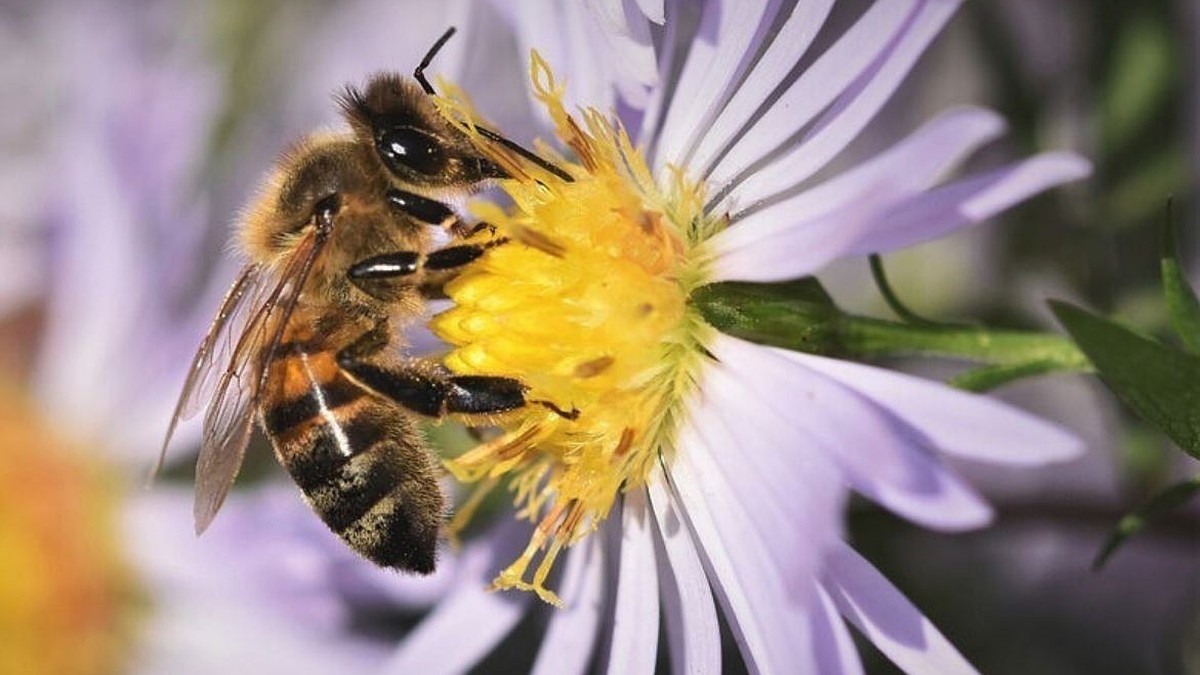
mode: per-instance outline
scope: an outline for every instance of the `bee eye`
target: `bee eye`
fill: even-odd
[[[341,199],[339,194],[335,193],[321,199],[314,205],[313,212],[313,216],[315,221],[318,226],[328,227],[332,226],[333,221],[340,209],[341,205]]]
[[[406,171],[413,171],[425,175],[434,175],[440,172],[445,164],[445,157],[439,141],[432,135],[420,129],[409,126],[397,126],[376,133],[376,148],[383,161],[392,172],[402,176]]]

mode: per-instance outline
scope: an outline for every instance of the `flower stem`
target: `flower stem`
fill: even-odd
[[[1071,340],[1060,335],[1030,331],[1000,330],[974,326],[954,326],[902,323],[843,314],[839,318],[839,344],[848,355],[867,358],[887,356],[914,355],[958,358],[998,366],[1033,368],[1037,364],[1036,372],[1092,370],[1090,362]]]
[[[807,278],[779,284],[725,282],[703,287],[695,292],[691,299],[706,321],[722,332],[762,344],[811,353],[855,359],[907,356],[956,358],[981,364],[956,378],[954,385],[973,391],[983,391],[1022,377],[1062,371],[1083,372],[1094,370],[1089,360],[1067,336],[1033,331],[999,330],[984,327],[916,322],[898,322],[847,314],[838,309],[816,279]]]

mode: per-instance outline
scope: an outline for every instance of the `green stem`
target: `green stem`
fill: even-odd
[[[703,287],[694,292],[691,300],[706,322],[722,332],[758,343],[798,351],[844,358],[861,359],[901,356],[949,357],[978,363],[981,367],[963,374],[957,385],[975,391],[987,390],[1021,377],[1052,372],[1094,370],[1088,358],[1065,336],[1030,331],[994,330],[982,327],[923,322],[903,323],[841,313],[818,281],[810,277],[780,284],[726,282]]]
[[[1064,370],[1073,371],[1088,371],[1092,369],[1090,362],[1071,340],[1061,335],[1028,331],[998,330],[976,327],[915,324],[906,324],[850,315],[840,315],[839,320],[840,346],[848,355],[867,358],[909,355],[958,358],[993,365],[1013,366],[1036,363],[1040,372]]]

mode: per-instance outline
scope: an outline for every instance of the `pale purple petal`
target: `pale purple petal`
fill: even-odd
[[[713,456],[731,490],[744,495],[764,542],[778,563],[795,571],[793,579],[802,580],[815,576],[821,562],[819,550],[823,537],[836,537],[838,532],[829,526],[840,518],[841,475],[831,460],[831,455],[815,445],[794,413],[772,406],[769,399],[775,392],[764,389],[758,371],[740,367],[747,364],[723,362],[707,369],[705,373],[703,403],[691,413],[690,422],[716,452]],[[779,536],[779,532],[802,532],[804,536]],[[743,411],[732,418],[729,411]],[[797,493],[805,495],[806,499],[796,499]]]
[[[636,8],[622,7],[623,20],[610,13],[616,8],[597,7],[592,3],[565,3],[548,0],[531,0],[520,3],[496,2],[496,7],[509,16],[518,33],[519,49],[523,56],[535,48],[552,67],[557,78],[566,84],[565,104],[568,110],[589,106],[608,113],[616,108],[618,92],[626,103],[639,107],[645,105],[647,88],[656,81],[657,71],[646,20]],[[541,106],[535,106],[535,113],[547,124],[547,114]]]
[[[803,139],[766,166],[754,171],[742,179],[741,174],[762,156],[758,155],[736,163],[727,157],[718,164],[709,180],[714,189],[733,188],[722,202],[734,206],[727,210],[740,210],[796,185],[822,168],[855,138],[891,96],[917,60],[960,4],[960,0],[927,0],[918,3],[895,39],[834,103],[814,123]],[[751,133],[737,145],[747,144]],[[871,35],[871,41],[879,41],[879,35]],[[773,138],[782,138],[772,130]],[[827,53],[820,61],[831,57]]]
[[[818,650],[817,658],[820,665],[819,672],[823,674],[840,674],[855,675],[863,673],[863,667],[855,644],[838,610],[826,589],[819,588],[820,612],[814,617],[814,642]]]
[[[924,177],[918,169],[910,174],[899,170],[880,175],[872,188],[842,209],[790,227],[785,221],[774,220],[770,209],[746,218],[742,223],[723,232],[712,241],[719,254],[712,268],[716,280],[775,281],[809,275],[838,257],[886,252],[939,237],[956,229],[981,222],[1003,210],[1042,191],[1087,175],[1091,166],[1080,157],[1066,153],[1047,153],[989,173],[961,180],[917,195],[912,180]],[[736,231],[743,226],[752,226],[745,235]]]
[[[121,527],[125,553],[151,603],[130,650],[128,672],[142,674],[235,672],[248,667],[257,672],[325,673],[374,671],[386,656],[386,645],[354,636],[346,630],[349,608],[329,578],[337,563],[322,541],[303,536],[314,519],[294,494],[268,487],[253,495],[239,493],[231,495],[225,515],[202,540],[195,537],[191,528],[191,490],[159,488],[152,492],[133,494],[123,503]]]
[[[794,453],[818,453],[838,463],[844,473],[844,478],[858,492],[897,513],[923,525],[937,529],[954,530],[978,527],[989,522],[991,510],[975,492],[921,446],[921,437],[879,405],[835,381],[787,358],[789,352],[763,347],[722,335],[708,349],[733,373],[748,384],[739,399],[742,406],[757,410],[759,418],[769,409],[792,424],[790,450]],[[712,375],[707,382],[718,380]]]
[[[954,182],[919,196],[881,215],[866,228],[858,242],[846,253],[862,255],[890,251],[937,238],[964,226],[980,222],[1040,192],[1065,183],[1083,178],[1090,174],[1091,166],[1085,159],[1071,153],[1046,153],[989,173]]]
[[[853,26],[849,29],[763,112],[757,117],[710,171],[706,171],[710,184],[719,188],[743,173],[807,126],[823,111],[857,81],[865,79],[873,65],[885,62],[893,47],[892,39],[903,31],[919,0],[884,0],[871,6]],[[775,78],[784,77],[793,64],[781,64]],[[774,183],[776,187],[795,184],[795,180]],[[732,130],[721,129],[723,135]]]
[[[919,610],[869,563],[844,543],[829,554],[825,587],[841,613],[854,625],[882,652],[905,673],[924,675],[963,675],[977,672]]]
[[[532,669],[533,675],[570,675],[586,672],[599,633],[601,617],[605,614],[605,555],[602,547],[604,536],[600,533],[595,533],[567,552],[566,568],[563,573],[560,597],[565,607],[553,611],[540,649]]]
[[[461,576],[458,584],[400,644],[381,672],[402,675],[409,673],[459,673],[465,671],[484,657],[511,631],[525,614],[531,595],[526,593],[495,592],[488,589],[493,576],[513,555],[513,542],[524,541],[528,529],[510,521],[506,526],[497,527],[484,539],[468,544],[460,562]]]
[[[661,595],[672,670],[677,675],[716,675],[721,672],[721,655],[719,626],[710,584],[692,541],[692,537],[665,485],[665,477],[660,468],[655,468],[647,480],[655,519]]]
[[[626,494],[623,500],[620,534],[621,540],[610,652],[606,670],[615,675],[629,673],[652,673],[656,662],[659,632],[659,599],[653,518],[645,490],[635,490]]]
[[[816,672],[809,630],[809,613],[816,598],[811,579],[806,580],[799,576],[808,569],[802,563],[797,570],[781,564],[768,550],[755,520],[767,497],[735,490],[725,480],[723,472],[728,467],[717,464],[715,458],[728,448],[715,448],[688,423],[679,434],[676,452],[668,474],[668,482],[673,491],[667,496],[680,504],[680,512],[699,544],[699,551],[734,635],[752,672]],[[818,552],[822,545],[821,533],[817,533],[812,545]],[[815,533],[797,531],[790,536],[808,537]],[[789,532],[774,532],[775,537],[787,537]],[[660,499],[660,495],[652,491],[651,500]],[[828,527],[836,528],[840,522],[834,520]],[[797,497],[807,497],[798,490]]]
[[[1021,466],[1035,466],[1074,459],[1085,449],[1080,439],[1068,430],[995,399],[955,389],[944,384],[871,366],[814,355],[791,352],[781,352],[785,357],[838,380],[876,402],[922,434],[939,450],[968,459]]]
[[[696,149],[686,163],[694,176],[706,176],[712,167],[716,154],[729,146],[735,135],[753,121],[755,114],[781,84],[781,80],[805,54],[823,25],[835,0],[815,0],[793,4],[791,13],[760,59],[740,84],[718,116],[705,131]],[[784,93],[776,105],[782,109],[791,103],[791,99],[800,95]],[[785,122],[796,125],[799,112],[793,109]],[[766,152],[766,143],[770,140],[760,133],[758,139],[763,145],[762,155]],[[809,106],[814,102],[800,97],[797,102]],[[830,59],[824,67],[843,64]],[[865,56],[860,49],[855,55],[861,58]]]
[[[766,28],[771,18],[767,12],[769,0],[742,0],[736,3],[710,1],[704,5],[699,34],[694,38],[667,112],[658,140],[653,169],[658,171],[668,164],[683,166],[689,149],[718,113],[732,91],[734,84],[753,52],[750,48],[757,32]]]
[[[801,227],[786,228],[731,250],[718,252],[710,268],[712,280],[775,281],[791,279],[811,274],[842,255],[857,242],[859,233],[869,228],[878,219],[878,214],[904,195],[908,190],[897,181],[881,182],[872,192],[862,194],[843,209],[806,223]],[[722,239],[713,239],[713,246],[725,246]],[[736,226],[726,231],[732,236]]]
[[[835,215],[885,184],[903,188],[900,195],[907,197],[930,188],[947,172],[980,147],[1002,133],[1005,125],[999,116],[989,110],[967,107],[947,111],[928,122],[908,137],[877,156],[834,178],[747,216],[732,214],[732,222],[737,225],[721,232],[710,241],[718,256],[746,246],[751,246],[782,231],[793,229],[802,230],[812,222]],[[812,232],[814,239],[822,233]]]
[[[645,17],[652,22],[660,25],[665,22],[664,0],[636,0],[636,4]]]
[[[654,56],[649,20],[628,0],[607,0],[608,12],[623,12],[614,19],[620,23],[610,30],[601,32],[598,37],[601,41],[600,52],[606,55],[612,68],[612,83],[623,102],[639,110],[645,107],[648,100],[649,90],[657,81],[657,65]]]

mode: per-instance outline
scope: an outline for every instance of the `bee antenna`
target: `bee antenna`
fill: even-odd
[[[456,32],[456,27],[451,26],[445,32],[432,46],[415,69],[413,75],[427,95],[436,95],[436,91],[426,78],[424,74],[425,69],[430,65],[437,54],[445,44]]]
[[[485,127],[478,127],[479,133],[487,139],[500,144],[543,169],[566,182],[573,182],[573,177],[564,170],[511,140]],[[432,46],[418,65],[414,70],[413,75],[426,94],[432,96],[436,96],[436,91],[425,76],[425,70],[448,40],[456,33],[456,27],[451,26]]]

